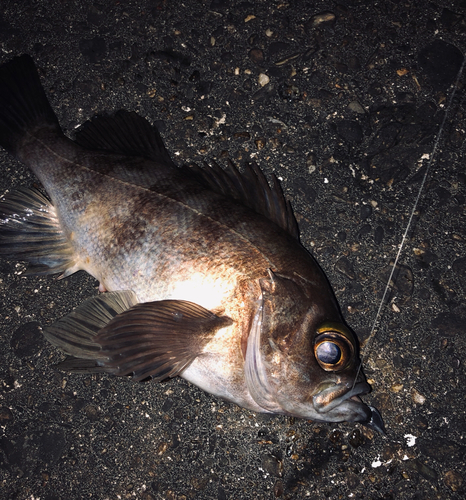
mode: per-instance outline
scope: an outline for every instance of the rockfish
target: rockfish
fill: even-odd
[[[119,111],[114,116],[98,117],[86,124],[74,141],[65,136],[48,101],[31,57],[24,55],[0,66],[0,144],[35,173],[48,196],[35,189],[22,188],[6,194],[0,204],[0,253],[28,262],[30,273],[69,275],[83,269],[98,280],[102,292],[44,331],[45,337],[70,357],[59,366],[69,371],[102,372],[131,377],[136,381],[151,379],[158,381],[178,375],[210,393],[255,412],[274,413],[325,422],[360,422],[383,432],[383,423],[378,411],[362,402],[360,396],[371,390],[359,368],[358,344],[354,334],[345,323],[330,285],[316,261],[300,243],[296,221],[275,177],[271,187],[258,167],[250,164],[241,174],[231,163],[225,171],[219,167],[176,166],[172,161],[157,130],[134,112]]]

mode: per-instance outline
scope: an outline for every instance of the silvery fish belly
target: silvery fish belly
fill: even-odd
[[[0,67],[0,144],[36,173],[48,196],[36,190],[24,188],[6,194],[0,204],[0,253],[28,262],[30,273],[68,275],[83,269],[99,280],[101,293],[43,331],[47,339],[69,356],[60,366],[65,370],[130,375],[136,382],[151,378],[156,381],[179,375],[207,391],[253,411],[275,413],[328,422],[360,422],[383,432],[383,423],[377,410],[364,404],[359,397],[371,390],[360,370],[357,341],[344,322],[327,279],[311,255],[301,246],[294,216],[275,178],[271,187],[257,166],[248,165],[241,174],[231,163],[225,171],[215,164],[209,167],[177,167],[170,158],[156,129],[135,113],[123,111],[87,122],[73,142],[63,134],[43,89],[31,57],[21,55]]]

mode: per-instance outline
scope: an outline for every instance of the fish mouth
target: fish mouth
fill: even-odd
[[[322,389],[313,398],[313,405],[316,411],[322,416],[323,420],[330,421],[337,421],[358,422],[382,434],[386,434],[386,432],[382,418],[378,410],[371,406],[366,404],[361,400],[360,395],[368,394],[371,390],[370,386],[367,382],[363,381],[354,385],[349,383],[343,383]]]
[[[353,403],[356,405],[364,405],[359,396],[362,395],[367,394],[371,391],[371,387],[367,382],[363,381],[353,385],[346,384],[342,383],[337,385],[333,385],[318,392],[313,398],[314,407],[318,412],[323,414],[327,413],[345,402],[349,404]]]

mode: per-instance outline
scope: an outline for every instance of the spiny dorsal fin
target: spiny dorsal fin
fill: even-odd
[[[230,159],[227,164],[227,169],[222,169],[214,160],[209,164],[205,163],[205,168],[200,168],[196,163],[184,168],[195,172],[198,177],[213,190],[238,200],[275,223],[295,238],[299,240],[299,229],[290,202],[286,199],[276,176],[272,174],[272,186],[270,186],[265,176],[257,164],[253,163],[246,163],[241,173]]]
[[[299,229],[290,204],[285,198],[279,182],[274,174],[271,187],[260,168],[254,163],[248,163],[244,165],[244,171],[240,172],[230,160],[225,171],[213,160],[203,168],[193,164],[182,168],[184,172],[211,189],[224,195],[235,199],[268,218],[297,239],[299,239]],[[76,136],[76,142],[87,149],[102,150],[125,155],[142,157],[156,162],[175,167],[157,129],[144,118],[133,112],[121,110],[111,116],[99,116],[85,123]]]
[[[89,121],[85,122],[77,134],[75,141],[82,146],[88,149],[102,150],[129,156],[137,156],[175,167],[156,127],[151,125],[147,120],[136,113],[120,110],[112,116],[98,116]]]

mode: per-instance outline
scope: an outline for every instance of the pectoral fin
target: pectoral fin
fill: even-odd
[[[150,377],[158,381],[178,375],[199,355],[217,330],[232,323],[231,318],[218,316],[198,305],[190,302],[178,300],[166,300],[136,304],[133,292],[112,292],[91,299],[44,332],[49,341],[74,357],[60,364],[60,368],[72,371],[106,372],[121,376],[132,375],[136,382]]]

